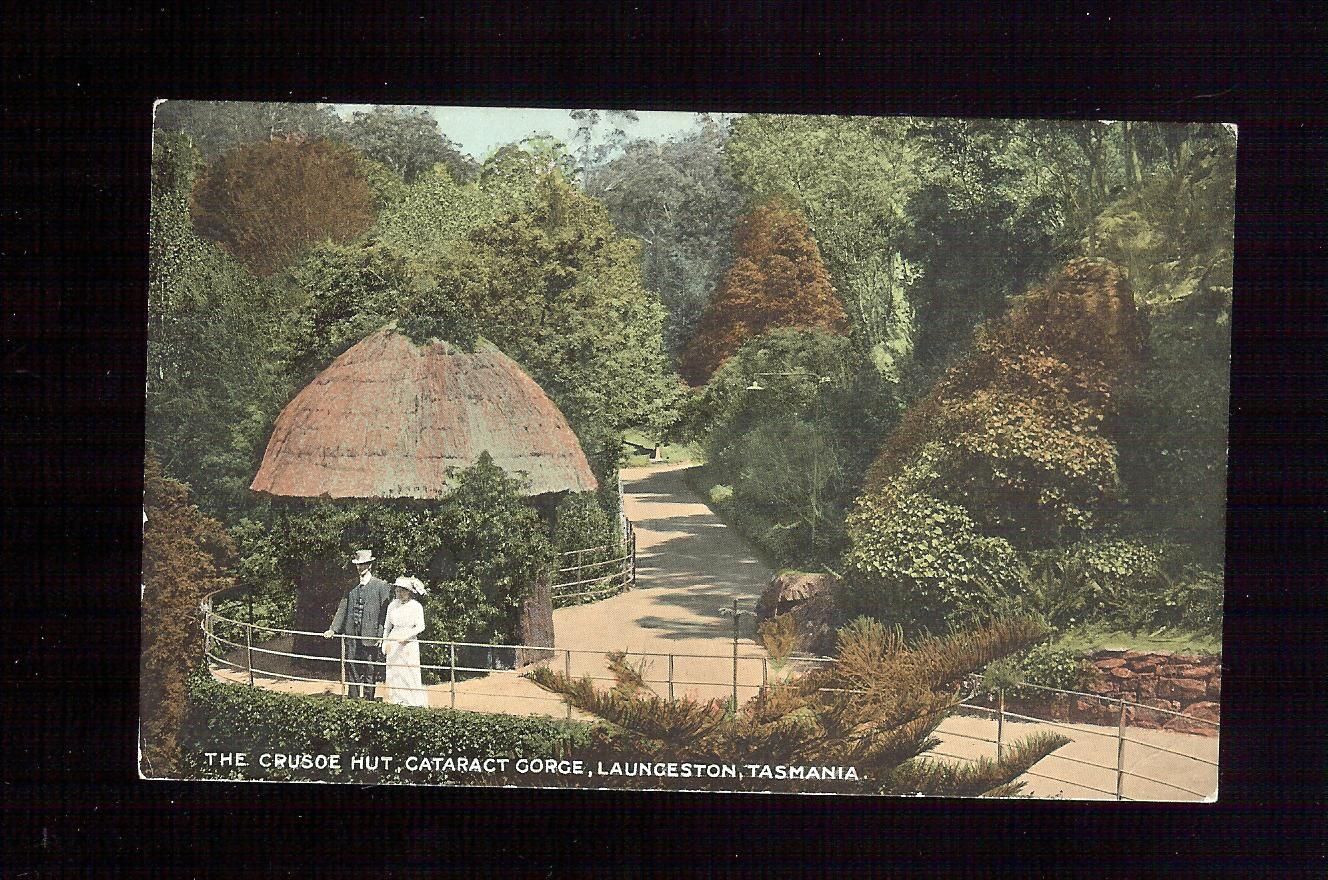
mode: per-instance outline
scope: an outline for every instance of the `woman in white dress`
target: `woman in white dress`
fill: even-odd
[[[395,597],[388,606],[382,645],[386,660],[386,684],[389,689],[388,702],[397,704],[428,707],[428,693],[421,682],[420,653],[417,637],[425,625],[422,606],[415,596],[422,596],[426,593],[423,582],[414,577],[398,577],[394,584]]]

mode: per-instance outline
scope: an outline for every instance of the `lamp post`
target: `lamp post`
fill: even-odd
[[[738,600],[734,597],[731,607],[721,607],[718,612],[723,616],[732,616],[734,624],[733,641],[732,711],[736,714],[738,703],[737,689],[738,669],[738,648],[740,633],[740,617],[744,615],[756,617],[755,611],[740,610],[738,606]]]
[[[745,389],[749,391],[763,391],[767,388],[759,383],[761,376],[776,376],[787,377],[796,376],[816,380],[817,387],[813,402],[814,407],[813,418],[813,430],[819,427],[820,407],[820,386],[830,384],[832,378],[800,369],[789,371],[762,371],[754,374],[752,382]],[[810,521],[812,548],[815,553],[816,524],[819,517],[819,436],[814,436],[812,448],[811,500],[812,509]]]

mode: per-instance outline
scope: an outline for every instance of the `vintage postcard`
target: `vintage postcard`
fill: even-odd
[[[159,100],[153,114],[139,773],[142,778],[1168,801],[1217,799],[1236,130],[1228,125],[1130,121],[908,118]]]

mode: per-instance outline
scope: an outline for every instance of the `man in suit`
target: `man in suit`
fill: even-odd
[[[391,587],[384,581],[372,575],[373,558],[372,551],[361,549],[351,559],[358,573],[358,581],[341,600],[331,627],[322,635],[329,639],[339,634],[350,637],[344,639],[349,697],[370,700],[375,699],[375,683],[379,668],[375,663],[382,663],[384,659],[380,647],[387,605],[391,599]]]

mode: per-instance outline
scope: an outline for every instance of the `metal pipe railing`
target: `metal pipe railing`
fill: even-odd
[[[207,595],[202,604],[205,652],[210,662],[239,671],[251,686],[258,686],[258,677],[337,684],[343,696],[348,695],[346,641],[350,636],[338,634],[338,655],[329,657],[277,650],[254,641],[254,630],[279,636],[320,636],[324,633],[279,628],[236,620],[213,611],[213,599],[223,591]],[[1183,785],[1137,772],[1125,767],[1126,744],[1184,758],[1216,768],[1217,761],[1126,736],[1128,707],[1196,721],[1219,729],[1221,723],[1124,699],[1036,685],[1020,685],[1052,693],[1090,698],[1118,708],[1114,733],[1096,730],[1090,725],[1076,725],[1014,712],[1007,709],[1004,689],[996,689],[997,708],[965,701],[957,707],[996,715],[996,739],[948,730],[945,734],[994,744],[998,761],[1007,750],[1007,721],[1025,722],[1117,740],[1115,761],[1110,764],[1096,763],[1053,753],[1049,758],[1115,773],[1115,792],[1030,770],[1025,775],[1075,786],[1125,800],[1125,778],[1139,779],[1199,797],[1210,796]],[[731,652],[705,653],[632,651],[626,654],[649,661],[655,658],[666,660],[665,677],[650,677],[651,662],[642,669],[642,682],[673,700],[678,686],[710,687],[759,693],[762,689],[794,686],[769,680],[769,655],[739,652],[737,643]],[[458,698],[458,673],[523,675],[521,669],[498,666],[491,655],[484,666],[460,665],[457,649],[470,648],[488,651],[537,651],[548,655],[523,666],[550,662],[554,654],[562,654],[563,674],[571,678],[573,655],[603,657],[609,651],[587,648],[554,648],[544,645],[502,644],[420,639],[420,645],[444,646],[448,664],[421,664],[421,669],[448,674],[449,705],[456,709]],[[255,667],[255,655],[338,664],[338,680],[307,677]],[[731,666],[730,675],[679,678],[678,660],[706,660]],[[559,694],[537,695],[467,691],[469,697],[515,697],[565,703],[567,717],[572,718],[572,707]],[[834,663],[834,658],[809,655],[789,655],[783,662],[789,666]],[[759,682],[743,682],[742,661],[760,661]],[[217,633],[218,625],[243,628],[244,642]],[[616,682],[613,676],[589,674],[581,676],[595,682]],[[228,646],[233,651],[243,650],[243,664],[223,655]],[[370,660],[365,665],[387,666],[386,660]],[[973,760],[931,751],[929,755]],[[980,680],[970,676],[970,685]]]

